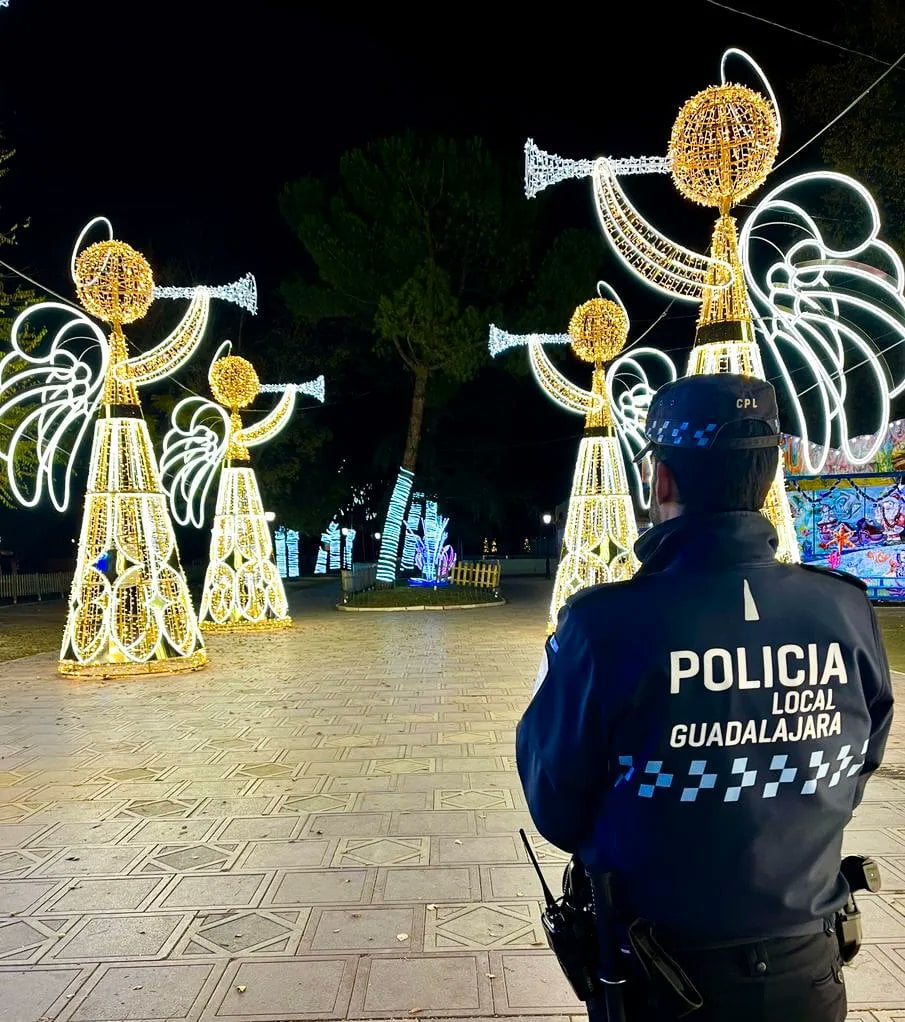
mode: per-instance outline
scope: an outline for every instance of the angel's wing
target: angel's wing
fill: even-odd
[[[16,500],[25,507],[37,506],[45,491],[56,510],[65,510],[69,503],[74,463],[101,401],[110,348],[101,328],[73,307],[57,302],[42,302],[27,309],[16,318],[11,328],[11,349],[0,361],[0,462],[4,462],[10,489]],[[55,329],[46,326],[45,319],[57,319],[62,314],[64,322]],[[23,464],[29,466],[26,474],[18,470]]]
[[[885,438],[892,399],[905,390],[905,276],[900,258],[879,236],[880,220],[876,203],[865,188],[847,175],[830,172],[802,174],[772,190],[749,215],[740,234],[742,259],[756,317],[756,328],[770,368],[776,367],[775,382],[782,385],[792,417],[785,430],[800,435],[805,473],[819,475],[832,447],[838,448],[853,466],[870,463]],[[841,189],[848,199],[846,226],[861,223],[855,244],[847,248],[832,244],[804,204],[817,188]],[[857,405],[859,434],[864,432],[864,413],[870,414],[871,442],[855,444],[850,416]]]
[[[643,430],[652,397],[660,387],[677,378],[676,366],[667,355],[658,349],[641,347],[625,353],[613,362],[607,372],[607,394],[634,492],[640,506],[647,509],[650,503],[649,494],[645,492],[640,467],[632,461],[647,443]],[[649,454],[645,460],[649,462]]]
[[[200,397],[189,397],[178,403],[171,416],[171,427],[164,437],[160,468],[173,516],[181,524],[202,527],[205,515],[205,502],[211,486],[223,464],[228,448],[230,433],[230,421],[228,413],[219,404]]]

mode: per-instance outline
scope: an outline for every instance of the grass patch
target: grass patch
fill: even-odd
[[[349,595],[344,599],[348,606],[383,608],[419,606],[458,606],[479,603],[501,602],[501,598],[490,589],[459,586],[452,586],[435,589],[426,587],[416,587],[400,585],[392,588],[382,588]]]
[[[59,653],[66,619],[67,601],[60,600],[0,606],[0,663],[39,653],[50,652]]]

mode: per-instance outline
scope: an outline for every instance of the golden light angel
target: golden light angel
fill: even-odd
[[[272,540],[255,472],[250,465],[250,449],[272,440],[290,421],[299,392],[324,400],[324,376],[302,384],[261,385],[253,365],[246,359],[230,354],[231,346],[227,341],[218,351],[207,375],[215,402],[197,396],[184,399],[173,410],[171,428],[164,437],[161,467],[174,518],[182,524],[204,525],[206,498],[215,478],[219,478],[208,562],[199,615],[202,630],[232,632],[279,629],[291,625],[284,586],[274,561]],[[261,392],[278,392],[281,396],[273,409],[253,425],[243,426],[241,410],[249,408]]]
[[[700,304],[695,340],[686,374],[727,372],[766,377],[739,254],[736,222],[729,211],[763,184],[774,165],[781,129],[780,113],[766,78],[750,57],[735,49],[724,54],[720,84],[706,88],[683,104],[674,123],[667,157],[570,161],[542,152],[530,139],[526,147],[526,191],[531,197],[554,182],[570,177],[592,177],[598,217],[605,236],[624,264],[653,286],[676,298]],[[680,194],[696,203],[718,209],[709,254],[697,253],[667,238],[640,215],[623,191],[619,177],[650,172],[670,173]],[[779,534],[778,558],[797,562],[799,555],[781,466],[763,508]],[[725,69],[728,56],[742,56],[760,77],[770,98],[755,90],[726,81]]]
[[[585,416],[585,424],[576,462],[565,525],[562,550],[550,605],[549,628],[554,629],[559,611],[571,594],[592,585],[625,580],[633,574],[637,566],[632,549],[638,533],[629,480],[630,475],[640,504],[646,504],[640,471],[632,460],[645,444],[642,430],[650,400],[658,386],[675,379],[675,368],[669,357],[654,348],[638,348],[620,355],[629,334],[629,319],[621,300],[610,287],[611,299],[596,297],[576,308],[565,334],[512,335],[491,325],[489,346],[492,356],[516,345],[527,345],[531,367],[538,384],[560,407]],[[569,344],[576,357],[593,366],[590,391],[578,386],[560,372],[543,349],[547,344]]]
[[[38,504],[45,492],[59,511],[70,504],[74,464],[93,421],[93,439],[83,517],[59,667],[63,674],[84,677],[111,677],[192,670],[206,663],[206,654],[179,555],[156,460],[138,396],[138,388],[167,377],[190,358],[203,337],[211,298],[215,293],[252,311],[257,307],[254,279],[249,276],[224,288],[196,287],[186,291],[191,300],[185,316],[169,336],[145,353],[129,356],[122,326],[142,319],[156,297],[174,297],[155,287],[151,268],[141,253],[114,238],[109,220],[98,218],[85,227],[72,253],[71,272],[82,308],[110,326],[110,336],[78,308],[59,302],[42,302],[24,311],[11,326],[11,349],[0,362],[0,422],[14,408],[19,420],[13,432],[0,434],[0,454],[14,496],[26,507]],[[27,445],[39,469],[29,479],[21,479],[15,468]],[[86,233],[100,223],[106,226],[109,238],[81,249]],[[46,330],[41,346],[29,352],[22,341],[29,331]],[[49,327],[54,318],[62,322],[55,330]]]

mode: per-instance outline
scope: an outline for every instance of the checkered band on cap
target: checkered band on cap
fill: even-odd
[[[659,420],[649,419],[646,425],[645,431],[649,441],[655,444],[666,446],[678,446],[697,449],[706,448],[711,444],[718,429],[718,424],[713,422],[707,423],[692,423],[675,419],[667,419]]]

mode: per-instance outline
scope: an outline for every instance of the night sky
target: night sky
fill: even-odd
[[[333,172],[343,150],[406,129],[485,137],[500,154],[519,152],[529,134],[544,148],[573,157],[664,153],[673,117],[685,98],[718,79],[718,58],[726,45],[743,45],[761,62],[780,94],[788,59],[826,58],[828,49],[699,0],[670,5],[641,4],[599,5],[599,14],[564,17],[556,4],[542,17],[494,15],[493,21],[460,8],[429,7],[423,20],[345,14],[334,19],[311,14],[312,4],[266,0],[243,3],[186,0],[128,4],[106,0],[14,0],[0,11],[0,131],[19,154],[0,191],[5,216],[32,218],[14,259],[52,286],[65,288],[68,248],[84,221],[100,212],[112,218],[118,233],[158,262],[184,257],[201,277],[220,282],[252,268],[263,291],[259,323],[265,330],[273,289],[299,258],[299,247],[276,208],[279,190],[286,181],[304,174]],[[691,245],[708,237],[711,218],[680,200],[665,179],[650,189],[663,201],[655,220],[666,230],[691,231]],[[576,183],[549,193],[568,219],[591,224],[590,190]],[[808,28],[803,11],[811,6],[745,2],[761,14],[774,7],[786,22]],[[783,143],[787,150],[804,139],[791,120]]]
[[[405,19],[385,12],[362,16],[345,4],[335,17],[313,12],[310,4],[264,0],[240,3],[197,0],[122,3],[109,0],[11,0],[0,11],[0,134],[18,153],[0,187],[0,224],[30,218],[19,245],[0,252],[3,259],[69,295],[68,262],[72,242],[87,219],[101,213],[112,219],[118,236],[143,251],[157,268],[174,262],[187,268],[193,278],[159,283],[226,283],[251,269],[259,280],[260,314],[241,326],[253,343],[265,343],[268,330],[283,311],[276,287],[301,264],[301,247],[280,216],[277,198],[284,183],[303,174],[333,174],[343,151],[404,130],[483,136],[498,155],[517,156],[529,134],[544,148],[568,156],[664,154],[675,113],[686,98],[719,78],[719,58],[726,45],[742,46],[764,65],[787,115],[781,156],[808,138],[813,126],[796,124],[783,83],[809,61],[834,59],[834,50],[700,0],[671,4],[523,5],[515,8],[426,5]],[[683,201],[667,179],[637,179],[629,194],[659,228],[694,248],[706,247],[712,215]],[[600,274],[615,283],[633,316],[633,336],[660,313],[669,301],[634,282],[614,261],[601,238]],[[565,225],[596,227],[589,186],[578,182],[560,185],[536,201],[550,204]],[[737,7],[836,39],[839,27],[810,20],[824,5],[738,1]],[[694,310],[680,306],[648,339],[665,348],[688,347],[692,339]],[[544,410],[569,453],[581,424],[554,409]],[[349,402],[348,415],[367,415],[379,433],[381,416],[352,395],[333,394],[330,403]],[[550,501],[562,500],[568,465],[550,475]],[[819,151],[812,145],[787,171],[820,166]]]

